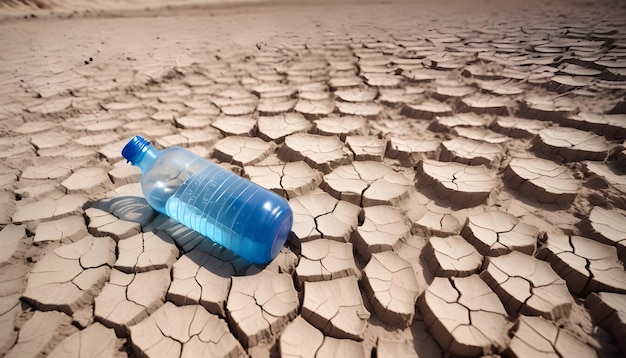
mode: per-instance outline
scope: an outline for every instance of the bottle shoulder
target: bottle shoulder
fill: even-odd
[[[141,181],[142,189],[146,198],[152,207],[163,213],[165,209],[165,203],[185,181],[211,164],[209,161],[185,149],[175,147],[162,150],[148,169],[142,174]]]
[[[160,157],[164,157],[166,158],[173,157],[177,157],[191,159],[200,158],[198,155],[184,148],[180,147],[169,147],[160,151]]]

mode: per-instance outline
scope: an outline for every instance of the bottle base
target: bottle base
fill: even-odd
[[[270,260],[276,257],[287,240],[288,237],[291,230],[293,218],[288,216],[281,224],[278,229],[276,233],[275,239],[270,250]]]

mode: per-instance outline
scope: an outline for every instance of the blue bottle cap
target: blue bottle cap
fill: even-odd
[[[122,150],[122,156],[129,162],[134,165],[141,155],[143,153],[147,151],[150,144],[146,139],[138,135],[134,136],[125,146]]]

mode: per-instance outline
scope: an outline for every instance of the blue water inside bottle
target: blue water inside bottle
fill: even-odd
[[[267,191],[238,176],[234,175],[217,166],[212,165],[188,179],[166,202],[165,211],[167,215],[218,243],[232,250],[253,263],[267,262],[276,255],[284,243],[276,242],[274,247],[269,247],[269,254],[262,254],[268,251],[268,240],[275,236],[287,237],[291,228],[291,218],[285,218],[281,223],[276,220],[285,209],[284,205],[272,195],[268,195]]]
[[[169,148],[159,152],[150,146],[138,155],[133,155],[133,148],[126,150],[124,157],[142,169],[142,189],[147,200],[152,207],[190,228],[233,251],[248,261],[254,263],[267,263],[276,256],[285,242],[292,226],[293,214],[286,200],[276,194],[222,168],[182,148]],[[135,146],[146,144],[141,142]]]

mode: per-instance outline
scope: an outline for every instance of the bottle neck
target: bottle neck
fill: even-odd
[[[156,160],[160,153],[160,151],[148,144],[147,150],[141,153],[139,158],[135,161],[135,166],[139,167],[143,174],[150,169]]]

